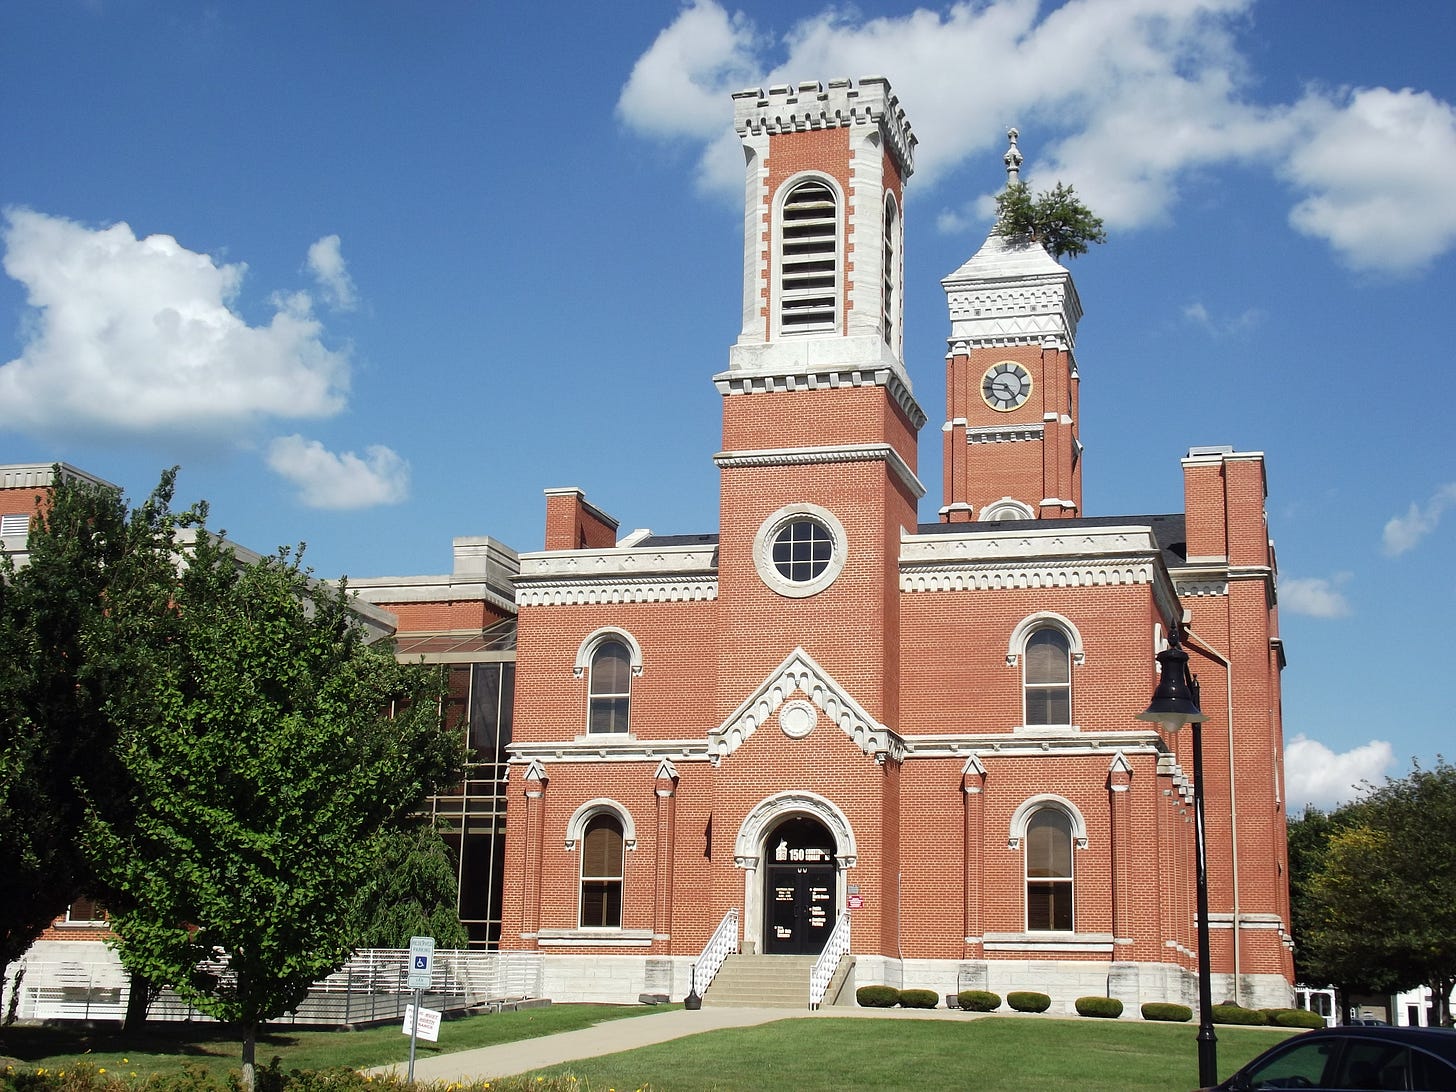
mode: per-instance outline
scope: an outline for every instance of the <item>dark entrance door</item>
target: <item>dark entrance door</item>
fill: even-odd
[[[827,830],[814,819],[798,818],[785,821],[772,832],[766,843],[765,908],[765,954],[817,955],[822,950],[835,919],[836,874],[833,862],[833,841]]]

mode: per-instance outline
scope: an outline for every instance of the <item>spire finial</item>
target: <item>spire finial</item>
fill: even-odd
[[[1013,127],[1008,130],[1007,134],[1009,146],[1003,158],[1006,168],[1008,186],[1019,184],[1019,168],[1023,160],[1023,156],[1018,146],[1019,131]]]

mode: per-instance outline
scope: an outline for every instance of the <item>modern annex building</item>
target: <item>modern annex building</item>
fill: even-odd
[[[927,421],[902,355],[902,216],[916,139],[886,80],[868,79],[745,91],[733,98],[746,164],[742,329],[715,384],[722,397],[721,520],[717,534],[626,536],[576,489],[548,489],[544,551],[516,554],[490,539],[457,539],[454,575],[355,582],[365,598],[398,613],[402,653],[455,664],[483,775],[447,806],[464,847],[464,896],[480,901],[482,940],[546,954],[553,997],[629,1001],[643,991],[687,994],[690,969],[715,933],[753,954],[816,954],[831,937],[854,957],[856,981],[936,989],[1042,989],[1062,1008],[1078,995],[1106,992],[1129,1003],[1194,998],[1195,898],[1190,742],[1137,720],[1158,682],[1155,656],[1176,624],[1202,684],[1214,994],[1252,1005],[1288,1005],[1292,996],[1274,556],[1266,528],[1263,456],[1224,448],[1193,448],[1184,460],[1185,512],[1121,517],[1083,514],[1076,327],[1082,312],[1070,274],[1033,241],[995,236],[943,282],[949,305],[943,496],[937,523],[918,524],[917,436]],[[515,704],[498,701],[513,656]],[[504,857],[496,797],[504,784]]]

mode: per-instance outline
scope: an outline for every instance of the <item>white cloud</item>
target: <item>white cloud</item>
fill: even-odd
[[[336,233],[320,239],[310,246],[307,256],[307,266],[318,282],[327,300],[334,306],[342,310],[352,310],[356,304],[356,290],[341,253],[341,239]]]
[[[1456,238],[1456,196],[1448,182],[1456,171],[1456,109],[1425,92],[1371,88],[1329,96],[1311,94],[1297,111],[1305,135],[1292,149],[1282,173],[1300,189],[1311,192],[1291,210],[1290,223],[1304,234],[1326,239],[1353,268],[1400,273],[1421,268],[1451,247]]]
[[[1345,583],[1350,577],[1347,573],[1336,576],[1333,580],[1315,577],[1301,578],[1280,578],[1278,582],[1279,601],[1282,608],[1290,613],[1325,619],[1343,617],[1351,614],[1351,608],[1346,598],[1337,585]]]
[[[1183,317],[1190,323],[1202,329],[1214,337],[1236,336],[1256,329],[1263,322],[1264,313],[1256,308],[1247,309],[1237,315],[1230,317],[1215,317],[1201,302],[1192,302],[1183,308]]]
[[[4,270],[27,289],[26,341],[19,357],[0,366],[0,399],[9,426],[37,434],[129,438],[160,433],[216,441],[235,440],[262,418],[325,418],[342,410],[350,376],[346,355],[326,348],[307,293],[275,301],[276,312],[265,325],[251,326],[232,308],[247,268],[241,264],[217,264],[210,256],[189,251],[166,234],[138,239],[124,222],[98,229],[26,209],[10,209],[3,216]]]
[[[268,466],[296,487],[300,501],[308,507],[328,509],[355,509],[402,502],[409,492],[409,464],[386,446],[374,445],[367,448],[363,458],[352,452],[334,454],[317,441],[310,441],[296,434],[277,438],[268,446],[267,459]]]
[[[1263,104],[1251,100],[1249,66],[1238,47],[1254,0],[1072,0],[1044,13],[1036,0],[964,2],[894,17],[857,19],[848,8],[828,7],[769,34],[713,0],[693,0],[639,58],[618,100],[619,116],[638,131],[699,146],[699,183],[708,191],[736,200],[742,192],[742,160],[727,124],[725,96],[735,89],[877,73],[889,76],[918,134],[917,191],[923,193],[969,157],[998,160],[1009,124],[1022,127],[1026,179],[1037,188],[1059,179],[1072,185],[1111,229],[1130,229],[1167,220],[1190,173],[1235,163],[1274,170],[1297,191],[1291,222],[1297,230],[1325,239],[1352,267],[1388,271],[1413,271],[1456,243],[1456,190],[1442,184],[1456,172],[1456,132],[1452,107],[1426,93],[1383,89],[1308,91],[1298,102]],[[942,231],[990,222],[985,195],[974,195],[938,215]]]
[[[1439,487],[1424,505],[1413,502],[1404,515],[1391,518],[1385,525],[1383,531],[1383,550],[1387,556],[1397,556],[1414,548],[1422,539],[1435,530],[1443,513],[1456,502],[1456,481]]]
[[[1375,740],[1338,755],[1322,743],[1298,733],[1285,747],[1285,789],[1287,810],[1295,814],[1308,802],[1326,810],[1357,798],[1362,782],[1380,783],[1396,759],[1390,742]]]

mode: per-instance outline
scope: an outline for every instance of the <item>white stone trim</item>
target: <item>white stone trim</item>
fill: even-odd
[[[574,677],[583,678],[589,668],[598,645],[609,639],[618,639],[628,647],[631,672],[633,678],[640,677],[643,671],[643,659],[640,646],[634,636],[626,630],[618,627],[603,627],[596,629],[581,642],[573,668]]]
[[[763,521],[755,535],[752,554],[755,568],[764,584],[779,595],[794,599],[808,598],[830,587],[843,570],[848,554],[848,538],[843,525],[833,512],[819,505],[805,502],[785,505]],[[773,557],[774,540],[788,525],[801,521],[812,521],[827,533],[833,542],[825,569],[811,580],[799,582],[788,580],[778,570]]]
[[[917,431],[928,418],[915,400],[902,363],[890,357],[882,338],[877,334],[782,341],[767,345],[735,345],[730,351],[730,369],[713,377],[719,393],[724,396],[882,386]]]
[[[721,451],[712,456],[718,468],[798,466],[831,463],[884,462],[901,485],[917,499],[925,494],[926,488],[895,448],[887,444],[864,444],[734,451]]]
[[[704,738],[643,740],[627,734],[599,734],[577,736],[567,740],[509,744],[512,766],[549,760],[569,764],[613,762],[622,763],[638,763],[655,762],[666,759],[674,763],[707,762],[710,758],[708,742]]]
[[[571,852],[575,850],[584,834],[584,828],[591,819],[600,814],[611,814],[620,822],[623,832],[624,849],[634,852],[637,840],[633,818],[626,806],[613,799],[602,797],[587,801],[578,807],[567,823],[564,844],[565,851]]]
[[[987,933],[982,940],[986,951],[1020,951],[1033,952],[1052,957],[1059,953],[1084,952],[1109,953],[1114,949],[1114,939],[1112,934],[1053,933],[1028,932],[1024,933]]]
[[[703,602],[716,600],[718,596],[718,580],[714,578],[681,578],[674,580],[657,580],[617,581],[588,584],[579,582],[540,582],[518,590],[517,603],[518,607],[683,602]]]
[[[723,723],[708,734],[708,750],[715,765],[738,749],[757,729],[769,720],[792,694],[801,691],[823,712],[828,720],[852,739],[862,752],[880,762],[890,759],[898,761],[904,754],[904,742],[898,734],[879,722],[852,698],[800,646],[795,649]]]
[[[855,82],[844,78],[831,79],[827,84],[812,81],[793,85],[774,85],[765,92],[762,88],[744,89],[733,94],[735,129],[741,137],[751,134],[773,134],[848,127],[875,126],[901,163],[906,178],[913,172],[913,151],[917,142],[905,113],[885,76],[867,75]]]
[[[1036,513],[1029,504],[1008,496],[1004,496],[1000,499],[983,506],[978,518],[978,522],[1018,519],[1030,520],[1036,518]],[[1011,515],[1002,514],[1007,509],[1014,510],[1016,514]]]
[[[1051,807],[1062,811],[1071,822],[1073,840],[1076,848],[1084,850],[1088,848],[1087,826],[1081,812],[1073,802],[1057,794],[1042,793],[1028,798],[1021,803],[1012,815],[1008,828],[1008,850],[1019,850],[1026,834],[1026,828],[1032,813],[1046,807]]]
[[[655,938],[652,929],[608,929],[578,928],[574,929],[542,928],[537,931],[535,938],[540,947],[570,947],[575,948],[598,947],[649,947]]]
[[[1080,667],[1085,661],[1085,652],[1080,631],[1070,619],[1056,612],[1042,611],[1026,616],[1014,627],[1009,638],[1005,663],[1009,667],[1017,667],[1026,642],[1035,630],[1049,627],[1059,629],[1069,641],[1071,662]]]

